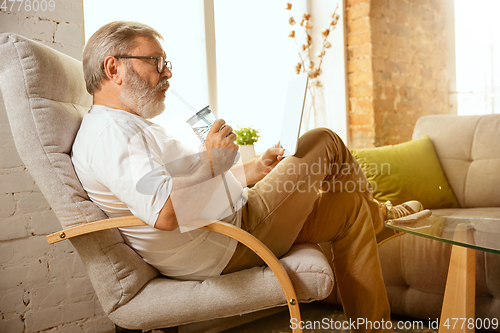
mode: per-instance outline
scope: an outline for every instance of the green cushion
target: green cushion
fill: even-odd
[[[411,200],[419,200],[427,209],[450,208],[460,207],[458,202],[449,184],[443,171],[431,140],[428,135],[415,140],[401,144],[368,149],[350,150],[357,160],[366,176],[373,186],[375,199],[381,202],[390,201],[395,205]]]

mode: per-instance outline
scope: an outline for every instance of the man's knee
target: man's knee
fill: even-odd
[[[337,143],[341,142],[343,145],[343,140],[341,139],[339,135],[332,130],[328,128],[320,127],[322,128],[316,128],[308,131],[300,138],[304,137],[309,136],[315,141],[320,142],[324,142],[333,141]]]
[[[312,147],[323,146],[331,146],[332,144],[338,147],[342,147],[345,146],[342,140],[335,132],[330,129],[326,128],[315,128],[304,133],[299,139],[297,152],[294,156],[300,157],[312,149]]]
[[[315,128],[310,130],[303,134],[303,136],[309,136],[309,135],[320,138],[325,137],[325,138],[332,137],[338,137],[338,135],[332,130],[328,128],[321,127],[319,128]]]

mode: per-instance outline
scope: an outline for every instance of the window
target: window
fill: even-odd
[[[295,76],[294,69],[298,59],[296,48],[291,39],[287,37],[291,29],[288,23],[289,12],[284,10],[287,1],[254,0],[250,2],[245,2],[230,0],[216,0],[215,5],[215,27],[217,43],[218,116],[225,119],[229,124],[245,127],[251,125],[260,130],[261,140],[256,145],[256,151],[262,151],[279,141],[287,89],[287,82]]]

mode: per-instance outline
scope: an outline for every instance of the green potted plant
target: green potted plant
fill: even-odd
[[[255,158],[255,151],[254,144],[260,138],[259,131],[250,126],[251,127],[239,127],[234,131],[237,135],[236,143],[240,146],[240,154],[243,161],[251,160],[251,159]]]

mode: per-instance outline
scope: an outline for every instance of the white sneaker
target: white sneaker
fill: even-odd
[[[390,200],[380,206],[385,206],[386,210],[386,220],[391,219],[395,219],[411,215],[424,210],[423,205],[418,201],[412,200],[396,206],[393,206]]]

